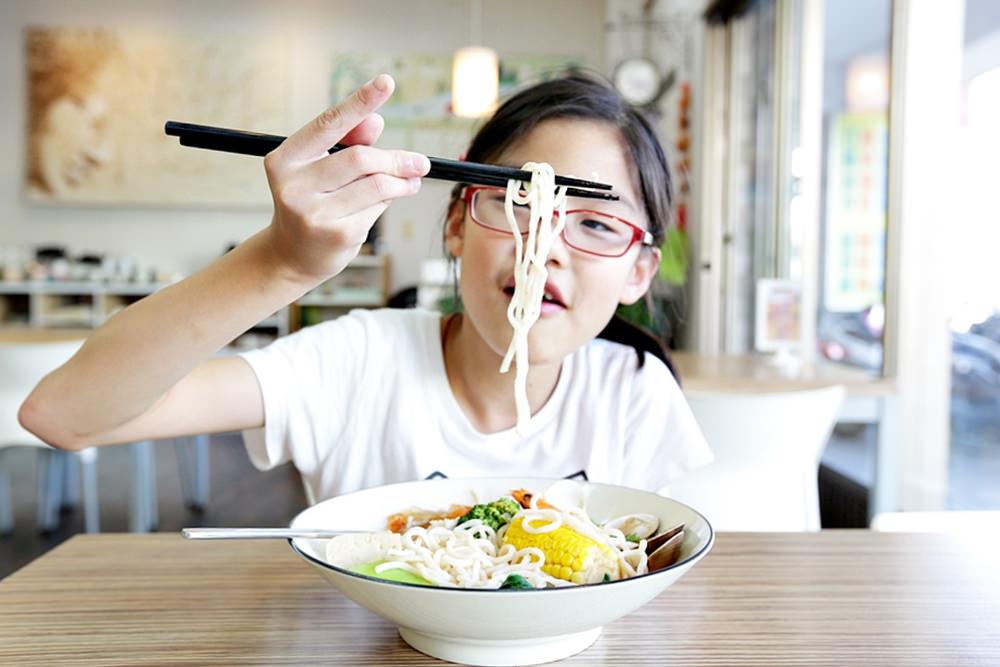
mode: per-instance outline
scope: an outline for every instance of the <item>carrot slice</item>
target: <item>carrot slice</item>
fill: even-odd
[[[522,507],[526,509],[530,508],[533,495],[531,492],[524,489],[519,489],[512,491],[511,495]],[[537,507],[545,509],[559,509],[547,502],[543,499],[539,499]]]

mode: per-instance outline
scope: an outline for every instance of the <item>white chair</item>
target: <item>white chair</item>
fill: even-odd
[[[97,491],[97,449],[91,448],[72,453],[53,449],[20,426],[17,419],[19,407],[37,383],[47,374],[67,361],[82,345],[82,339],[31,342],[17,341],[0,341],[0,453],[12,446],[31,446],[39,449],[38,502],[38,529],[49,532],[57,527],[60,507],[75,504],[79,486],[76,482],[76,463],[80,463],[86,532],[99,532],[99,511]],[[0,465],[0,534],[11,532],[15,526],[9,480],[4,469]]]
[[[452,295],[454,279],[450,261],[446,259],[430,259],[422,262],[419,281],[417,288],[417,307],[432,310],[439,310],[441,299]]]
[[[130,444],[132,459],[132,471],[131,508],[129,522],[129,532],[142,533],[156,531],[159,522],[158,509],[155,444],[151,439]],[[192,511],[201,512],[207,507],[209,497],[210,471],[209,434],[174,438],[174,445],[185,506]]]
[[[992,510],[964,510],[962,511],[939,511],[887,512],[876,514],[871,521],[871,530],[882,532],[976,532],[1000,535],[1000,511]]]
[[[845,394],[844,388],[840,385],[812,390],[760,394],[691,392],[684,394],[716,458],[711,464],[682,476],[665,490],[668,495],[701,511],[718,531],[792,531],[819,530],[818,469],[822,452],[829,437]]]
[[[31,335],[0,339],[0,459],[5,448],[13,446],[29,446],[39,448],[37,527],[44,533],[58,528],[60,508],[75,505],[80,486],[77,482],[77,464],[82,481],[86,531],[94,533],[100,530],[97,478],[97,448],[88,448],[78,452],[68,452],[52,448],[21,427],[16,417],[19,407],[37,383],[47,374],[67,361],[82,346],[83,338],[60,340],[60,334],[53,334],[51,340],[31,340]],[[129,525],[132,532],[147,532],[156,529],[158,521],[155,461],[152,440],[129,444],[132,457],[132,482]],[[185,503],[191,510],[200,511],[207,507],[209,492],[209,439],[207,435],[174,439]],[[9,479],[0,460],[0,534],[11,533],[14,527],[13,503]]]

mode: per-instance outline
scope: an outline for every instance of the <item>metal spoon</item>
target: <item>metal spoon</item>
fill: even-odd
[[[204,528],[184,528],[180,531],[186,539],[287,539],[292,538],[315,539],[329,539],[343,534],[367,532],[369,531],[347,530],[297,529],[283,528]]]

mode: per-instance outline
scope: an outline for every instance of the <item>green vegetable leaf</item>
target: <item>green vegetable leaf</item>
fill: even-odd
[[[640,540],[639,536],[637,534],[631,533],[633,534],[626,535],[625,539],[630,542],[638,543]]]
[[[500,589],[525,590],[534,589],[534,586],[526,579],[522,575],[516,574],[510,574],[508,576],[500,587]]]

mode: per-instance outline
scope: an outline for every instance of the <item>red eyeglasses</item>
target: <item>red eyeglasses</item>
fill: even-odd
[[[654,245],[654,239],[651,233],[626,220],[603,212],[583,209],[565,210],[566,223],[562,232],[563,241],[569,246],[581,252],[603,257],[621,257],[636,243],[650,247]],[[505,210],[506,189],[486,186],[467,186],[464,191],[464,199],[468,206],[473,221],[484,228],[509,235],[513,235]],[[513,208],[515,217],[522,235],[527,235],[530,221],[529,206],[515,204]]]

